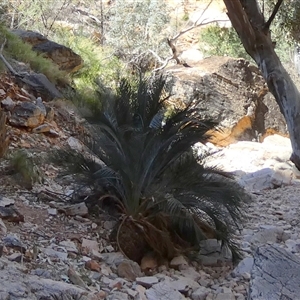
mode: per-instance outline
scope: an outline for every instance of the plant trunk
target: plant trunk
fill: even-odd
[[[9,144],[9,137],[7,136],[6,125],[6,115],[0,108],[0,158],[4,156],[8,148]]]
[[[130,219],[126,218],[125,220],[117,224],[111,235],[111,239],[116,241],[120,251],[129,259],[140,263],[144,255],[148,252],[149,248],[147,243],[143,237],[143,234],[140,228]]]
[[[300,171],[300,94],[292,80],[282,65],[274,49],[274,45],[272,41],[269,28],[270,22],[265,22],[264,17],[259,8],[256,0],[223,0],[228,10],[228,15],[243,44],[246,51],[255,61],[260,69],[270,91],[274,96],[286,121],[289,133],[293,151],[290,159]]]

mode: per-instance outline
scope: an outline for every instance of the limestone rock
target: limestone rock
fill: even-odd
[[[0,217],[0,236],[6,235],[7,233],[7,228],[5,224],[4,223]]]
[[[300,281],[300,261],[298,257],[276,245],[272,245],[270,246],[262,246],[257,249],[254,258],[254,263],[252,271],[249,292],[248,300],[260,300],[299,299],[300,289],[299,283]]]
[[[68,255],[68,254],[65,249],[56,247],[56,245],[50,245],[46,248],[41,248],[41,251],[47,255],[48,256],[54,259],[58,259],[63,261],[67,261]]]
[[[63,98],[63,96],[58,90],[55,85],[51,82],[49,80],[44,74],[40,73],[29,73],[31,74],[26,74],[20,78],[22,82],[26,85],[28,90],[35,92],[36,95],[41,95],[45,101],[50,101],[56,98]]]
[[[232,292],[228,292],[230,293],[219,293],[215,299],[216,300],[236,300],[236,298]]]
[[[191,298],[193,300],[205,300],[207,296],[208,295],[210,290],[204,287],[200,286],[197,290],[192,293]]]
[[[253,257],[247,257],[240,261],[236,268],[232,271],[232,276],[234,277],[238,277],[244,275],[242,274],[250,273],[253,266],[254,261]]]
[[[8,247],[12,248],[23,253],[25,253],[26,249],[20,240],[17,236],[12,234],[7,234],[2,240],[5,246]]]
[[[283,229],[279,227],[273,226],[268,226],[266,227],[261,229],[250,238],[250,241],[253,245],[258,246],[263,245],[267,243],[277,243],[281,241],[281,238],[283,233]]]
[[[33,50],[39,53],[43,53],[43,55],[49,58],[58,65],[60,69],[66,71],[70,73],[75,72],[82,67],[83,62],[80,56],[73,51],[69,48],[49,40],[42,35],[36,32],[17,29],[12,31],[12,32],[20,37],[24,41],[32,45],[33,46]]]
[[[174,257],[171,261],[170,263],[170,267],[171,267],[175,269],[181,269],[186,268],[188,267],[188,263],[186,259],[181,255],[181,256]]]
[[[198,107],[202,112],[204,117],[209,117],[220,123],[220,126],[224,128],[223,133],[216,133],[215,142],[225,146],[233,142],[240,140],[248,140],[257,139],[259,135],[264,135],[268,129],[287,135],[286,123],[273,96],[270,94],[265,86],[265,82],[258,68],[243,59],[235,59],[227,57],[210,57],[193,64],[191,68],[186,68],[180,65],[176,65],[165,69],[163,74],[166,78],[166,90],[172,94],[170,100],[179,105],[193,101],[200,101]]]
[[[126,279],[130,281],[132,281],[136,280],[137,277],[141,277],[142,275],[142,273],[140,267],[136,262],[129,260],[123,260],[119,265],[117,270],[118,276],[119,276]]]
[[[50,296],[54,298],[59,298],[62,294],[65,299],[69,299],[80,298],[84,300],[91,299],[92,295],[84,289],[64,282],[47,279],[36,276],[35,275],[25,274],[18,269],[20,269],[19,265],[16,265],[12,263],[8,263],[7,259],[1,258],[0,265],[1,263],[0,274],[1,279],[0,292],[0,299],[9,299],[13,297],[15,299],[30,299],[34,300],[41,299],[46,299]]]
[[[34,128],[42,124],[44,120],[46,115],[45,114],[41,108],[35,104],[30,102],[23,102],[21,103],[16,105],[12,112],[11,116],[8,119],[10,124],[14,126],[16,126]]]
[[[158,278],[154,276],[147,276],[143,277],[140,277],[136,278],[136,283],[146,288],[150,288],[152,285],[158,283]]]
[[[108,299],[106,300],[129,300],[129,298],[128,294],[122,292],[116,291],[118,292],[114,292],[106,298]]]
[[[82,241],[82,246],[81,244],[82,249],[86,250],[84,251],[92,252],[93,250],[95,251],[99,251],[99,245],[97,241],[93,240],[91,240],[83,238]]]
[[[148,300],[159,300],[157,299],[164,300],[170,300],[168,299],[177,300],[182,300],[186,298],[178,291],[172,286],[168,280],[166,280],[156,284],[145,292]]]
[[[1,106],[7,110],[10,111],[14,108],[15,104],[15,102],[11,99],[12,98],[8,96],[3,100],[1,102]]]
[[[277,188],[281,186],[290,185],[296,176],[294,175],[293,166],[290,162],[289,158],[292,152],[291,143],[289,138],[284,137],[277,135],[269,136],[262,143],[246,141],[240,141],[214,153],[206,160],[207,165],[213,166],[217,166],[227,172],[232,172],[237,178],[239,184],[249,191],[259,191],[269,189]]]
[[[64,247],[67,251],[67,252],[71,252],[76,254],[80,253],[79,252],[76,245],[73,241],[69,240],[64,240],[59,243],[60,246]]]
[[[201,287],[200,286],[199,283],[195,282],[193,279],[184,277],[183,276],[179,276],[176,281],[170,282],[170,286],[173,286],[174,289],[180,291],[178,292],[184,293],[190,290],[194,291]]]
[[[200,254],[199,258],[201,259],[201,263],[204,265],[215,265],[220,261],[231,261],[232,259],[232,253],[230,249],[225,245],[222,246],[222,242],[215,239],[208,239],[200,242],[200,250],[199,254]]]

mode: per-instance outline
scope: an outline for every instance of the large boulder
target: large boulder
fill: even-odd
[[[263,190],[277,188],[283,186],[290,185],[297,177],[293,165],[289,160],[292,150],[290,139],[275,134],[265,138],[263,142],[261,143],[246,141],[239,141],[224,148],[218,150],[213,148],[205,147],[199,143],[195,145],[194,149],[199,154],[204,151],[208,151],[212,154],[205,159],[205,164],[212,167],[216,166],[227,172],[234,174],[239,184],[248,191],[253,192],[258,192]]]
[[[300,291],[300,261],[298,257],[282,248],[275,245],[268,245],[257,248],[254,258],[254,262],[251,274],[251,278],[248,296],[248,300],[278,300],[283,299],[288,300],[299,299]]]
[[[12,31],[12,32],[20,37],[23,41],[28,43],[32,45],[32,49],[37,52],[42,54],[46,57],[50,59],[59,66],[60,69],[69,73],[75,72],[82,67],[83,63],[82,58],[72,50],[69,48],[49,40],[42,35],[36,32],[17,29]]]
[[[199,109],[203,110],[203,116],[212,118],[221,124],[220,125],[224,131],[216,133],[217,144],[224,146],[239,140],[258,140],[262,136],[269,133],[279,133],[283,135],[287,134],[286,122],[273,96],[269,93],[264,80],[258,68],[249,62],[243,59],[237,59],[226,57],[209,57],[187,67],[180,65],[171,66],[163,71],[166,78],[166,88],[172,95],[170,99],[178,105],[183,105],[192,101],[199,101]]]

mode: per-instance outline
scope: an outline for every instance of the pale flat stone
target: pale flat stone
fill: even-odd
[[[208,295],[210,290],[204,287],[199,287],[198,289],[194,291],[191,295],[191,299],[194,300],[206,300],[207,295]]]
[[[82,240],[82,244],[81,246],[86,249],[90,252],[94,251],[98,251],[99,253],[99,246],[97,241],[93,240],[91,240],[83,238]]]
[[[237,277],[241,276],[246,273],[250,273],[253,266],[254,261],[253,257],[247,257],[240,261],[236,268],[232,271],[232,275],[233,277]]]
[[[158,278],[154,276],[145,276],[143,277],[137,277],[136,279],[136,283],[145,287],[145,288],[149,288],[154,284],[158,283]]]
[[[130,281],[132,281],[136,280],[137,277],[141,277],[142,275],[142,273],[140,267],[136,262],[129,260],[123,260],[119,265],[117,269],[118,276],[119,276],[126,279]]]
[[[148,300],[171,300],[169,299],[176,300],[182,300],[186,298],[179,292],[172,287],[168,281],[164,281],[157,284],[153,285],[150,289],[146,290],[146,295]]]
[[[183,292],[190,289],[194,291],[200,287],[199,283],[189,278],[188,278],[181,276],[177,278],[177,280],[170,282],[170,286],[171,286],[175,289],[181,292]]]
[[[180,271],[183,276],[187,278],[189,278],[195,281],[198,281],[200,279],[201,275],[192,267],[189,267],[185,269]]]
[[[236,300],[236,298],[233,293],[220,293],[216,296],[215,300]]]
[[[65,248],[68,252],[72,252],[78,254],[78,250],[76,244],[73,242],[69,240],[64,240],[66,241],[62,241],[58,244],[61,246]]]
[[[181,255],[181,256],[174,257],[171,261],[170,263],[170,267],[177,269],[180,267],[184,266],[188,267],[188,263],[186,259]]]

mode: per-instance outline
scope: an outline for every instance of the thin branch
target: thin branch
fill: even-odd
[[[173,56],[171,57],[174,59],[175,59],[177,64],[180,64],[180,59],[178,57],[177,50],[174,44],[174,40],[168,39],[167,38],[167,42],[172,51]]]
[[[172,56],[171,56],[164,60],[159,57],[153,50],[149,49],[147,50],[152,54],[153,54],[160,63],[163,65],[153,70],[153,72],[156,72],[161,70],[165,68],[172,59],[176,59],[177,64],[180,64],[180,61],[178,57],[177,50],[174,44],[175,41],[181,36],[187,32],[195,28],[213,23],[218,22],[225,22],[229,20],[215,20],[204,22],[202,22],[198,24],[199,19],[199,17],[195,23],[191,26],[181,31],[172,38],[171,39],[167,39],[167,42],[170,47],[172,51]]]
[[[200,16],[197,20],[196,23],[198,22],[207,10],[211,4],[212,4],[213,0],[211,0],[206,6],[204,10],[202,12]]]
[[[278,1],[275,6],[271,15],[268,20],[264,25],[264,30],[269,30],[270,26],[276,15],[283,1],[284,0],[278,0]]]
[[[147,50],[150,52],[157,58],[160,63],[163,63],[163,65],[153,70],[153,72],[155,72],[164,69],[167,65],[172,59],[175,59],[177,64],[181,64],[181,62],[179,58],[178,57],[178,52],[174,43],[180,37],[186,33],[198,27],[207,25],[209,24],[229,21],[227,20],[216,20],[206,21],[207,19],[202,20],[199,24],[199,22],[213,1],[214,0],[210,0],[210,1],[206,6],[197,20],[190,26],[185,29],[181,30],[181,31],[171,38],[167,38],[167,42],[172,51],[172,56],[163,61],[156,53],[151,50]]]
[[[174,58],[173,57],[172,55],[171,57],[167,58],[162,66],[159,67],[153,70],[153,72],[156,72],[161,70],[165,68],[169,62],[170,61]]]
[[[154,51],[150,49],[148,49],[149,52],[154,56],[155,56],[156,59],[161,63],[165,63],[165,61],[156,53]]]
[[[205,20],[198,24],[198,22],[200,18],[198,18],[191,26],[181,31],[169,40],[174,41],[178,39],[178,38],[187,32],[192,30],[198,27],[210,24],[217,22],[226,22],[229,20],[213,20],[205,22],[204,22]]]

